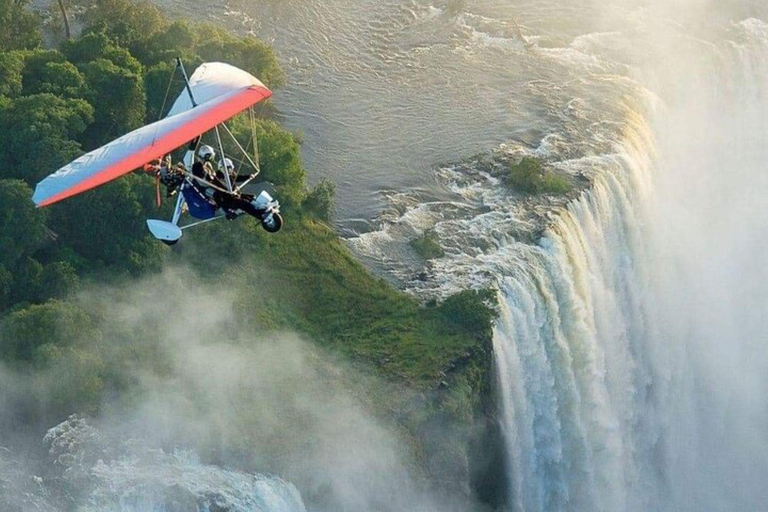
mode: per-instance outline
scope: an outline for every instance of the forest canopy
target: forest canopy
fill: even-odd
[[[5,29],[0,36],[0,216],[0,245],[3,249],[0,261],[0,311],[70,292],[63,283],[76,284],[76,277],[101,272],[136,274],[159,267],[165,248],[150,241],[142,221],[155,214],[153,182],[143,176],[131,176],[45,210],[35,210],[29,198],[37,181],[84,153],[159,117],[174,68],[173,58],[182,56],[190,70],[200,63],[213,59],[232,63],[256,75],[270,87],[279,87],[285,78],[270,47],[252,36],[241,36],[212,25],[167,20],[153,3],[127,0],[95,0],[82,16],[82,32],[76,39],[64,41],[57,47],[44,48],[41,19],[29,9],[27,0],[0,0],[0,18]],[[306,173],[301,163],[298,143],[275,123],[265,117],[256,119],[256,128],[262,140],[261,165],[265,179],[274,183],[287,204],[299,207],[306,196]],[[63,284],[53,293],[41,294],[35,284],[55,273]],[[179,78],[171,83],[170,95],[180,93],[183,84]]]

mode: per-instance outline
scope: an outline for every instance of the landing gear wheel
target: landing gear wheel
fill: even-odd
[[[269,217],[261,222],[262,227],[269,233],[276,233],[282,228],[283,224],[283,219],[279,213],[274,213]]]

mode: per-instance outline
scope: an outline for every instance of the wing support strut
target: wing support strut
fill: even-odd
[[[194,97],[188,77],[182,61],[180,57],[177,57],[176,62],[177,60],[177,66],[181,71],[185,82],[185,86],[189,96],[193,108],[197,107],[197,103]]]

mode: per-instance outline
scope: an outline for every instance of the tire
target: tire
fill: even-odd
[[[272,213],[272,223],[268,224],[264,221],[261,222],[262,227],[269,233],[276,233],[282,228],[283,224],[283,219],[279,213]]]

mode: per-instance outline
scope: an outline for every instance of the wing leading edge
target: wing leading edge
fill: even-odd
[[[272,95],[271,91],[257,80],[245,72],[227,65],[218,64],[238,71],[254,79],[248,85],[235,88],[235,84],[217,88],[217,94],[206,95],[206,101],[191,109],[178,109],[179,113],[138,129],[78,158],[38,183],[32,199],[38,207],[46,206],[106,183],[126,174],[148,162],[165,155],[203,133]]]

